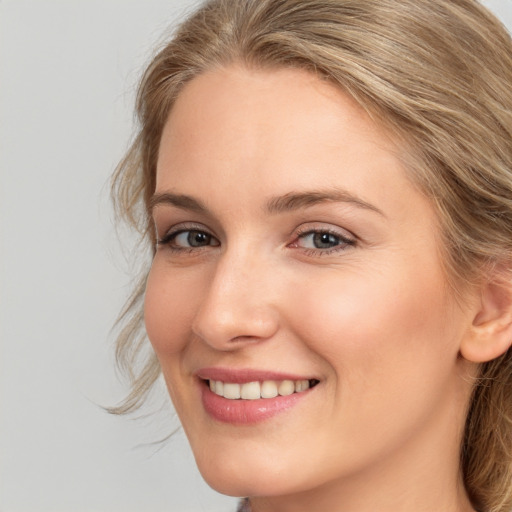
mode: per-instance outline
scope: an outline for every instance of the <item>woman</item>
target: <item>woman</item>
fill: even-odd
[[[509,36],[496,19],[474,0],[213,0],[193,14],[148,66],[139,90],[140,133],[115,175],[114,194],[120,212],[142,231],[152,248],[152,263],[123,315],[127,323],[119,338],[118,355],[123,364],[134,367],[144,341],[142,301],[146,331],[155,353],[134,378],[132,393],[118,412],[135,410],[161,371],[203,476],[212,487],[225,494],[250,497],[240,506],[253,511],[509,511],[512,506],[512,283],[510,273],[512,241],[512,47]]]

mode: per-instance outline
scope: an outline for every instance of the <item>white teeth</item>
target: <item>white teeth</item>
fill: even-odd
[[[264,381],[261,386],[261,397],[264,398],[273,398],[277,396],[278,396],[278,387],[275,381]]]
[[[232,399],[239,399],[241,396],[241,387],[239,384],[233,383],[224,383],[223,390],[223,395],[225,398]]]
[[[260,382],[249,382],[251,383],[246,383],[241,386],[241,390],[240,395],[242,399],[247,399],[252,400],[261,398],[260,391]]]
[[[283,380],[279,385],[278,391],[280,396],[287,396],[293,394],[295,391],[295,385],[293,381],[289,380]]]
[[[310,387],[309,382],[308,380],[301,380],[295,382],[295,392],[299,392],[307,390]]]
[[[260,382],[256,381],[242,384],[210,380],[209,385],[211,391],[218,395],[228,399],[244,399],[251,400],[273,398],[279,396],[286,396],[305,391],[310,388],[310,383],[308,379],[294,381],[290,380],[284,380],[279,382],[273,381],[266,381]]]

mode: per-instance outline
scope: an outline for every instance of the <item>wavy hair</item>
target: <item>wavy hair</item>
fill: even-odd
[[[162,131],[172,106],[185,84],[207,70],[236,63],[259,68],[293,67],[307,70],[332,82],[354,98],[378,123],[385,124],[407,149],[405,158],[412,180],[437,208],[446,270],[455,291],[463,298],[464,285],[477,282],[486,267],[498,263],[511,268],[512,254],[512,44],[509,34],[499,21],[475,0],[213,0],[205,3],[179,27],[169,42],[153,57],[142,78],[137,96],[138,135],[113,176],[112,191],[117,213],[139,232],[147,247],[155,247],[155,235],[147,206],[155,188],[156,163]],[[461,451],[461,465],[466,488],[475,507],[486,512],[509,512],[512,507],[512,350],[499,358],[481,365],[470,404]],[[125,413],[139,408],[161,372],[155,355],[149,350],[144,329],[142,308],[147,270],[146,268],[118,321],[120,327],[116,351],[118,362],[131,378],[131,392],[120,406],[112,408],[112,412]]]

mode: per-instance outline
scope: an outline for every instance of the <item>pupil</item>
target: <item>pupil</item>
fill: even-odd
[[[326,233],[318,233],[314,235],[314,243],[317,248],[329,248],[338,245],[338,238],[332,234]]]
[[[188,236],[188,240],[187,240],[190,246],[195,247],[206,245],[209,243],[210,237],[208,234],[201,232],[195,231],[191,231]]]

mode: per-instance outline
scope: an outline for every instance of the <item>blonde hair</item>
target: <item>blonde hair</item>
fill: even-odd
[[[113,179],[113,195],[118,212],[154,247],[155,240],[148,205],[155,188],[155,170],[161,134],[170,111],[183,86],[203,71],[237,62],[252,67],[295,67],[307,70],[333,82],[350,95],[380,123],[384,123],[407,148],[406,159],[413,181],[431,200],[437,210],[447,270],[459,292],[464,288],[461,283],[475,283],[490,264],[510,265],[512,253],[512,42],[504,26],[475,0],[214,0],[207,2],[179,27],[171,41],[153,58],[142,79],[136,104],[141,128],[124,160],[119,164]],[[475,507],[488,512],[508,512],[512,507],[512,350],[481,367],[469,409],[460,459],[465,485]],[[119,413],[131,412],[139,407],[161,372],[155,354],[143,355],[147,343],[141,313],[147,269],[120,317],[121,330],[117,342],[117,360],[131,377],[132,391],[123,404],[112,411]]]

